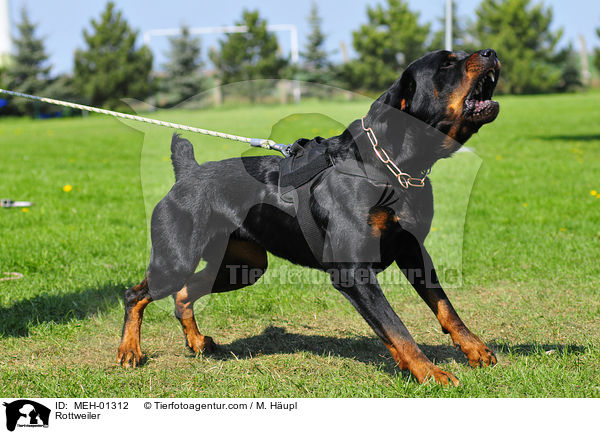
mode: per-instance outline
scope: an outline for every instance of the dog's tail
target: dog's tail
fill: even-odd
[[[183,177],[192,169],[199,166],[195,159],[194,154],[193,145],[187,140],[183,138],[178,134],[174,134],[172,138],[171,149],[171,158],[174,169],[176,181]]]

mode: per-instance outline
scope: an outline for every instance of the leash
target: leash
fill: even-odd
[[[85,111],[99,113],[115,117],[147,123],[206,135],[237,141],[249,143],[252,147],[259,147],[280,152],[286,157],[289,156],[289,151],[290,145],[280,144],[268,139],[250,138],[199,128],[133,115],[69,102],[12,91],[6,90],[0,88],[0,93],[12,96],[20,97],[32,100],[60,106],[68,107]]]

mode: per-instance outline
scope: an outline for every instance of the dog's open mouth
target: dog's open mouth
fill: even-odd
[[[466,120],[482,124],[492,122],[497,116],[499,112],[499,104],[491,99],[499,77],[499,70],[492,68],[483,72],[476,80],[472,88],[466,98],[464,104],[463,115]]]

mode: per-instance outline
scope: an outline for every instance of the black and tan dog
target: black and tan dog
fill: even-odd
[[[154,210],[151,223],[152,253],[145,280],[125,292],[125,320],[117,362],[126,366],[137,366],[141,361],[140,330],[144,308],[152,301],[170,295],[174,296],[177,316],[181,322],[188,346],[196,353],[211,349],[214,344],[211,338],[200,334],[193,314],[193,302],[203,295],[234,290],[254,283],[267,270],[267,251],[294,263],[328,272],[334,285],[354,306],[385,344],[401,369],[407,369],[421,382],[432,379],[441,384],[459,384],[455,376],[438,368],[424,355],[386,299],[377,281],[377,274],[395,262],[436,316],[443,330],[465,354],[472,366],[496,364],[495,355],[461,320],[439,284],[432,262],[423,244],[433,218],[433,196],[427,173],[438,159],[449,157],[484,124],[493,121],[499,113],[499,104],[491,99],[501,70],[495,51],[488,49],[471,54],[443,51],[430,53],[412,63],[395,83],[373,104],[365,117],[352,123],[341,135],[326,139],[300,140],[293,146],[293,157],[266,156],[238,158],[198,165],[194,158],[192,144],[178,136],[173,137],[172,154],[176,183]],[[208,265],[199,272],[195,272],[201,258]]]

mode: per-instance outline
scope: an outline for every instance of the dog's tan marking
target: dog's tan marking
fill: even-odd
[[[184,288],[177,293],[175,297],[176,310],[177,316],[181,324],[186,341],[187,346],[197,354],[206,351],[210,351],[214,349],[214,342],[209,336],[205,336],[200,333],[194,316],[193,305],[193,301],[190,296],[188,291],[188,287],[184,285]]]
[[[371,228],[371,232],[374,237],[380,237],[382,233],[388,229],[389,225],[393,223],[397,223],[400,219],[391,210],[387,209],[375,209],[370,211],[367,221]]]
[[[126,367],[130,366],[135,367],[140,364],[142,357],[140,342],[140,331],[144,310],[148,304],[152,301],[149,297],[145,297],[138,300],[134,305],[129,308],[126,306],[127,311],[121,342],[118,349],[117,363],[122,364]],[[147,289],[147,281],[145,278],[141,283],[131,290],[138,292]]]
[[[487,347],[481,340],[467,328],[447,299],[441,299],[437,301],[436,310],[436,315],[441,326],[450,333],[453,342],[455,346],[459,347],[466,356],[471,366],[492,365],[496,364],[497,360],[492,350]]]
[[[455,122],[447,133],[442,145],[445,149],[453,151],[456,147],[456,140],[459,134],[464,134],[468,132],[468,128],[462,124],[462,116],[465,99],[466,99],[475,82],[480,76],[482,72],[482,68],[478,60],[478,53],[474,53],[466,60],[466,72],[459,86],[455,88],[448,98],[446,115],[448,119]]]
[[[228,244],[225,256],[225,261],[237,262],[248,265],[251,268],[262,269],[266,269],[268,265],[267,257],[265,249],[253,242],[242,240],[230,240]]]
[[[409,370],[417,379],[421,384],[427,381],[431,378],[437,383],[446,386],[450,385],[459,386],[460,382],[453,374],[444,371],[432,363],[418,347],[414,341],[387,333],[391,343],[384,342],[399,368],[403,370]]]

